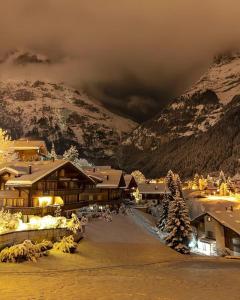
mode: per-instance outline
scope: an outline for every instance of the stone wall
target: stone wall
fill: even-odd
[[[55,229],[47,229],[33,230],[19,231],[11,232],[3,234],[0,235],[0,250],[8,246],[11,246],[15,244],[21,243],[25,240],[30,240],[36,242],[40,242],[43,240],[47,240],[56,241],[61,239],[62,237],[71,235],[73,233],[66,228],[57,228]],[[75,241],[79,241],[82,237],[82,233],[80,232],[75,235],[74,234]]]

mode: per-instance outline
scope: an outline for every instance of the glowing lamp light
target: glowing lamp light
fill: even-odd
[[[237,197],[231,196],[217,196],[213,195],[215,196],[209,196],[205,199],[211,200],[215,200],[215,201],[219,200],[232,201],[238,201]]]
[[[42,207],[44,207],[52,204],[53,202],[53,198],[50,196],[46,196],[42,197],[38,197],[39,202],[39,206]]]
[[[62,197],[58,196],[55,196],[54,199],[54,205],[64,205],[64,201],[63,201]]]

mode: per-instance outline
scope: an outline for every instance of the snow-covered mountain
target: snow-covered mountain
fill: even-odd
[[[204,75],[189,89],[182,95],[175,99],[154,118],[136,128],[123,143],[123,147],[134,154],[128,156],[124,163],[133,168],[139,168],[151,175],[156,176],[165,174],[168,169],[172,168],[187,176],[197,171],[201,172],[214,171],[221,168],[233,173],[238,167],[238,161],[240,154],[235,146],[238,140],[236,140],[237,132],[233,138],[231,133],[236,131],[236,123],[234,128],[231,127],[233,123],[229,116],[233,117],[240,122],[240,115],[237,115],[240,96],[240,55],[236,53],[229,55],[223,55],[215,58],[214,62]],[[221,135],[218,134],[221,127]],[[225,149],[226,143],[229,149]],[[222,153],[224,149],[226,154]]]
[[[57,150],[61,153],[72,144],[77,145],[82,156],[87,158],[96,163],[101,163],[112,158],[116,147],[124,136],[135,128],[137,124],[129,119],[122,117],[111,112],[105,108],[98,102],[82,92],[66,86],[62,83],[40,81],[40,80],[5,79],[0,81],[0,127],[8,130],[13,138],[27,137],[40,138],[45,140],[49,146],[54,142]],[[43,56],[27,53],[12,52],[4,57],[2,63],[26,64],[41,63],[49,63],[49,60]]]

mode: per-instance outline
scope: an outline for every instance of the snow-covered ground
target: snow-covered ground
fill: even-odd
[[[145,223],[143,215],[135,215],[133,216],[113,216],[113,222],[105,222],[97,219],[87,226],[85,239],[80,242],[78,254],[61,254],[53,253],[48,257],[41,258],[37,263],[7,264],[0,264],[0,299],[64,299],[145,299],[149,300],[154,299],[192,299],[240,299],[240,261],[194,256],[183,256],[173,251],[164,245],[149,232],[151,221],[150,216]]]

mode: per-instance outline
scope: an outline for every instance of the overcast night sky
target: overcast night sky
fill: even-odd
[[[123,0],[119,1],[109,0],[43,0],[39,1],[25,0],[10,0],[1,4],[0,31],[1,40],[0,53],[2,57],[7,51],[15,49],[26,49],[47,55],[51,61],[50,65],[40,66],[10,66],[3,63],[0,68],[1,78],[21,76],[38,79],[63,81],[77,88],[83,88],[102,102],[109,108],[119,113],[131,116],[135,120],[142,121],[152,117],[170,99],[184,91],[209,65],[214,55],[223,51],[238,47],[240,36],[239,16],[240,10],[240,0],[214,0],[210,1],[176,0]]]

